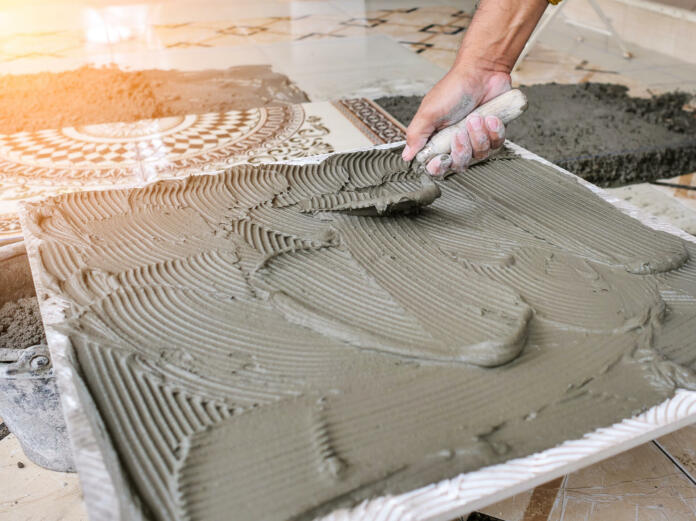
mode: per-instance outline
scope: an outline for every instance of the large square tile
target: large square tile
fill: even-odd
[[[344,97],[374,97],[387,94],[412,94],[424,92],[440,79],[445,71],[405,48],[387,36],[371,36],[364,38],[345,38],[263,46],[262,50],[266,56],[266,63],[270,63],[276,71],[286,74],[291,79],[314,100],[334,99]]]

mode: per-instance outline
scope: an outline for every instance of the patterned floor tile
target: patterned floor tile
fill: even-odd
[[[696,515],[696,486],[652,444],[648,443],[570,475],[565,478],[547,521],[574,521],[580,519],[591,521],[602,521],[610,519],[616,521],[681,521],[692,520]]]
[[[427,48],[420,54],[427,60],[444,69],[450,69],[454,63],[456,56],[456,51],[452,50],[446,50],[434,48]]]
[[[459,33],[429,33],[426,31],[421,31],[427,34],[431,34],[431,36],[422,40],[423,41],[433,45],[433,48],[440,50],[447,50],[457,52],[460,46],[464,34],[463,31]]]

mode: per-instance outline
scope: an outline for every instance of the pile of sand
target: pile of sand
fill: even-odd
[[[6,302],[0,310],[0,348],[11,348],[22,349],[34,345],[46,342],[38,304],[36,296],[28,298],[22,298],[16,301]]]

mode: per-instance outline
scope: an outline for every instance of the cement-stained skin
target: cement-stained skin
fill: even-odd
[[[69,194],[29,208],[28,223],[40,243],[42,283],[65,297],[68,317],[60,327],[71,339],[84,377],[125,469],[153,519],[214,520],[234,514],[234,520],[307,520],[370,496],[401,492],[486,465],[542,450],[629,417],[672,396],[676,387],[696,388],[691,366],[696,357],[696,247],[629,218],[566,175],[540,163],[518,157],[490,161],[438,183],[441,196],[415,214],[374,217],[329,211],[336,206],[419,191],[420,180],[395,149],[336,155],[317,165],[238,166],[221,174],[158,182],[146,188]]]

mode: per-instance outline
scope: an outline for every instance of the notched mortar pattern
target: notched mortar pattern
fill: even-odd
[[[66,307],[66,321],[54,327],[69,335],[85,379],[126,472],[154,519],[219,519],[234,510],[236,519],[304,520],[375,495],[405,491],[482,466],[541,450],[637,413],[670,397],[676,386],[693,388],[694,330],[696,319],[696,248],[675,237],[646,228],[557,171],[534,161],[511,157],[478,165],[437,184],[441,196],[415,214],[373,217],[331,212],[333,205],[412,191],[421,182],[395,149],[335,155],[318,165],[236,166],[220,174],[160,182],[141,189],[67,194],[27,208],[30,233],[40,239],[41,281]]]

